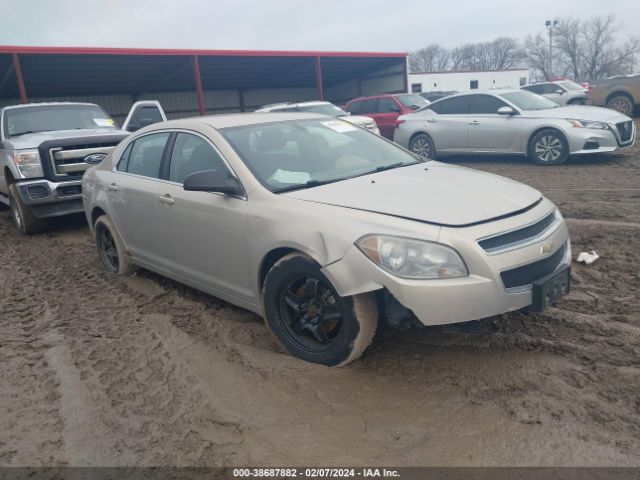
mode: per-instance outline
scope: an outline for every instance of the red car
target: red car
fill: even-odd
[[[345,110],[352,114],[369,116],[375,120],[381,135],[387,138],[392,139],[399,115],[410,113],[422,107],[430,105],[430,103],[420,95],[408,93],[406,94],[382,94],[373,96],[356,98],[348,102],[345,106]]]

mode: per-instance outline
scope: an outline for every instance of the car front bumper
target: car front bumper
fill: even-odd
[[[625,142],[621,140],[615,124],[609,125],[609,130],[601,130],[582,128],[573,128],[567,132],[567,138],[569,143],[570,155],[578,155],[598,153],[607,153],[631,147],[635,144],[636,132],[635,124],[632,121],[632,131],[631,138]]]
[[[82,195],[82,181],[51,182],[45,179],[39,179],[37,180],[19,181],[16,186],[21,199],[25,205],[29,205],[35,215],[40,218],[47,218],[83,212]]]
[[[564,255],[553,272],[558,272],[571,264],[571,252],[568,231],[565,223],[561,218],[538,238],[522,246],[499,253],[489,254],[479,246],[478,240],[489,234],[504,232],[538,220],[549,214],[550,202],[544,201],[545,206],[512,218],[464,229],[442,228],[439,241],[456,248],[466,263],[470,274],[465,277],[446,279],[418,280],[397,277],[379,268],[354,246],[341,260],[325,267],[323,271],[341,295],[346,296],[369,292],[384,288],[390,292],[400,304],[411,311],[424,325],[440,325],[475,320],[525,308],[533,304],[533,284],[515,288],[505,288],[501,275],[503,271],[530,264],[553,255],[564,247]]]

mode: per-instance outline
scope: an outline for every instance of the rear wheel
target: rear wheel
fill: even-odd
[[[432,160],[436,160],[436,152],[435,145],[433,141],[430,136],[424,133],[421,133],[414,136],[410,141],[409,150],[419,157],[425,160],[431,159]]]
[[[531,160],[538,165],[558,165],[564,163],[567,159],[569,155],[569,149],[568,144],[564,136],[558,131],[550,129],[546,129],[539,132],[530,140],[528,154]]]
[[[18,193],[16,183],[9,185],[9,196],[11,213],[18,232],[22,235],[29,235],[40,232],[45,229],[46,225],[43,220],[35,216],[31,208],[23,203]]]
[[[634,108],[634,104],[631,98],[626,95],[622,94],[617,94],[610,98],[607,102],[606,107],[617,111],[625,115],[631,116]]]
[[[113,224],[107,215],[102,215],[96,221],[94,225],[94,232],[96,244],[101,261],[107,270],[118,275],[126,275],[134,271],[135,267],[131,263],[128,258],[123,244]]]
[[[292,253],[284,257],[275,264],[267,274],[263,290],[265,315],[267,324],[278,341],[290,354],[306,361],[332,366],[343,366],[358,358],[370,344],[376,331],[378,315],[374,294],[366,294],[349,297],[341,297],[313,260],[301,253]]]

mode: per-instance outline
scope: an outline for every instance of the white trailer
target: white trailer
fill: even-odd
[[[526,69],[513,69],[489,71],[451,71],[435,72],[413,73],[409,75],[410,91],[414,93],[437,91],[453,91],[466,92],[479,89],[483,90],[495,88],[517,88],[528,83],[530,78],[530,70]]]

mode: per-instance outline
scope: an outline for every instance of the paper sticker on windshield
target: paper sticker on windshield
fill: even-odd
[[[333,120],[329,121],[322,122],[322,124],[331,129],[337,132],[341,133],[353,131],[357,131],[359,128],[353,125],[348,122],[339,120]]]
[[[289,171],[278,169],[269,179],[269,181],[274,181],[279,183],[288,184],[303,184],[309,181],[310,177],[309,173],[305,172],[299,172]]]
[[[94,118],[94,121],[97,126],[104,127],[110,127],[114,126],[114,122],[113,119],[109,118]]]

